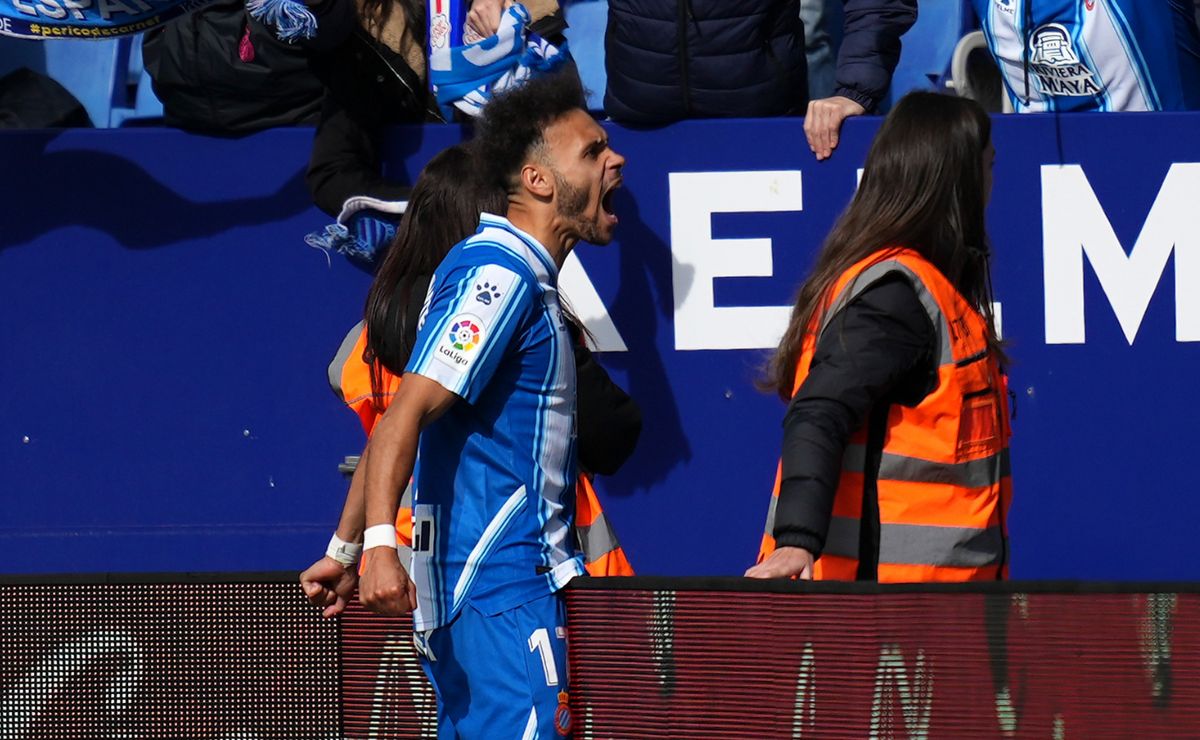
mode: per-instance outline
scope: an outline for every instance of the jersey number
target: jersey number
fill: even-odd
[[[559,682],[558,675],[549,638],[549,634],[547,628],[539,628],[530,635],[528,642],[530,651],[539,653],[545,674],[547,686],[557,686]]]

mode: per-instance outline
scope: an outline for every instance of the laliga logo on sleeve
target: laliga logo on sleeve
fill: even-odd
[[[435,356],[443,363],[460,372],[465,372],[470,364],[472,353],[480,344],[486,333],[484,322],[478,317],[468,314],[460,314],[452,319],[449,330],[436,348]]]
[[[479,344],[481,337],[481,330],[479,326],[469,319],[464,318],[453,325],[450,330],[450,341],[455,349],[463,351],[469,351]]]

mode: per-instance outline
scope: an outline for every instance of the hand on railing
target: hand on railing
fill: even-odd
[[[774,578],[798,578],[802,580],[812,580],[814,559],[812,554],[803,548],[793,547],[781,547],[776,549],[762,562],[752,567],[745,572],[746,577],[765,579]]]

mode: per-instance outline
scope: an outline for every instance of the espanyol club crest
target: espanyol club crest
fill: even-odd
[[[432,49],[440,49],[447,48],[451,28],[448,17],[445,13],[438,13],[433,16],[430,25],[430,44]]]

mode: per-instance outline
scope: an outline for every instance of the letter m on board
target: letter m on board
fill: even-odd
[[[1200,200],[1200,163],[1173,163],[1130,251],[1126,253],[1080,165],[1046,165],[1041,168],[1046,341],[1050,344],[1078,344],[1085,343],[1084,258],[1089,262],[1131,346],[1173,252],[1175,263],[1176,341],[1200,342]]]

